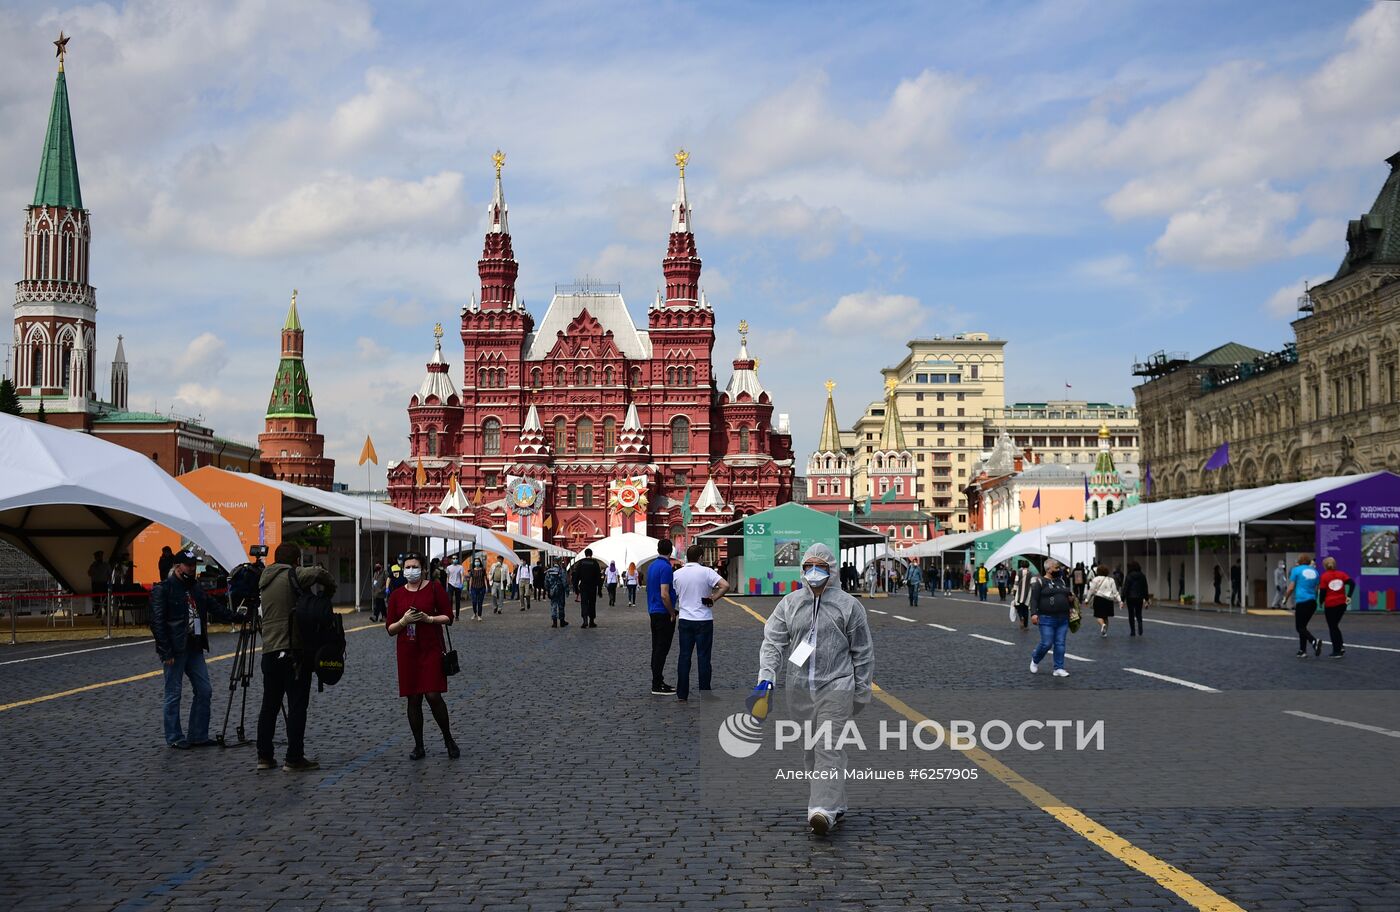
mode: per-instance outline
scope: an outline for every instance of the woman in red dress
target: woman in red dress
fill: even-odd
[[[394,590],[388,602],[386,624],[388,634],[397,638],[397,665],[400,695],[407,698],[407,713],[415,743],[410,759],[419,760],[426,755],[423,742],[423,700],[425,695],[436,722],[441,730],[449,758],[456,759],[461,754],[450,733],[448,712],[443,695],[448,687],[443,667],[444,638],[439,627],[453,623],[447,594],[439,583],[424,577],[422,557],[410,553],[402,562],[405,584]]]

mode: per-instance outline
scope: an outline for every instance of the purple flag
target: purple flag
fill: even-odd
[[[1091,496],[1089,488],[1089,483],[1088,474],[1084,478],[1084,499],[1086,502],[1090,500]]]
[[[1144,479],[1145,493],[1150,497],[1152,485],[1152,474],[1150,464],[1150,462],[1146,464],[1146,470]]]
[[[1220,469],[1230,464],[1229,451],[1229,443],[1227,440],[1216,450],[1204,466],[1204,471],[1212,471]]]
[[[1039,510],[1041,506],[1041,492],[1039,488],[1035,497],[1032,504],[1032,508]]]

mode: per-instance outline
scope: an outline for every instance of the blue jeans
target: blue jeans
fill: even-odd
[[[976,583],[976,593],[980,601],[987,601],[988,593],[988,587],[987,583]]]
[[[164,678],[164,693],[163,716],[164,734],[167,745],[186,740],[193,743],[209,740],[212,690],[203,652],[196,649],[175,655],[173,665],[163,666]],[[186,675],[190,679],[193,692],[193,701],[190,712],[188,738],[182,733],[180,715],[183,679]]]
[[[486,591],[485,587],[470,587],[470,596],[473,614],[476,618],[481,616],[483,612],[483,604]]]
[[[1065,615],[1042,615],[1038,616],[1041,640],[1033,655],[1033,660],[1038,664],[1051,649],[1053,643],[1054,669],[1063,669],[1066,649],[1066,639],[1069,629],[1069,617]]]
[[[919,586],[912,584],[908,586],[908,598],[910,606],[917,608],[919,596]]]
[[[677,624],[679,636],[679,647],[676,692],[678,698],[687,698],[689,690],[689,676],[692,648],[697,656],[699,690],[706,691],[711,690],[711,654],[713,639],[713,620],[699,621],[680,619]]]

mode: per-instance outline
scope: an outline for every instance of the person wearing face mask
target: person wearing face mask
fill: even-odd
[[[759,682],[753,694],[757,699],[771,690],[780,670],[786,673],[787,704],[794,718],[810,721],[814,729],[829,722],[833,732],[840,732],[847,721],[872,699],[874,648],[863,603],[831,582],[836,558],[830,547],[818,542],[807,549],[801,562],[803,587],[781,599],[766,622],[759,657]],[[844,751],[835,747],[835,741],[820,739],[805,755],[805,768],[811,776],[806,820],[812,834],[823,837],[842,821],[847,809],[844,779],[846,760]]]
[[[1029,667],[1031,674],[1038,673],[1040,662],[1053,647],[1054,677],[1067,677],[1069,673],[1064,668],[1066,644],[1075,597],[1062,565],[1056,559],[1046,559],[1045,575],[1032,578],[1029,597],[1030,623],[1039,627],[1041,639],[1033,654]]]
[[[165,740],[169,747],[182,750],[216,744],[209,736],[212,691],[204,656],[209,647],[208,626],[210,615],[227,623],[242,622],[242,612],[236,614],[220,602],[210,599],[196,579],[197,556],[189,549],[176,553],[170,574],[153,588],[150,597],[150,625],[164,673],[163,723]],[[182,730],[180,712],[183,680],[189,678],[193,691],[187,736]]]
[[[406,699],[407,713],[415,744],[409,759],[420,760],[426,756],[423,740],[423,702],[425,698],[440,729],[449,758],[457,759],[461,753],[450,733],[448,710],[443,696],[447,689],[447,677],[443,666],[444,640],[442,629],[454,621],[445,589],[436,581],[426,578],[421,556],[409,553],[403,560],[405,584],[390,597],[386,629],[388,634],[396,638],[396,653],[400,695]]]
[[[304,647],[293,614],[300,593],[319,585],[324,595],[333,595],[337,585],[330,572],[321,566],[301,567],[302,553],[298,544],[283,541],[273,552],[273,563],[264,570],[259,579],[263,642],[261,664],[263,691],[257,726],[257,770],[275,770],[274,735],[285,697],[287,749],[282,770],[289,772],[304,772],[318,769],[319,765],[305,757],[304,738],[313,674],[312,658]]]

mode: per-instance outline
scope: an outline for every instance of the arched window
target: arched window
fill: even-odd
[[[566,506],[573,507],[577,506],[577,486],[574,484],[569,484],[566,489]]]
[[[584,507],[593,507],[593,486],[585,484],[582,489]]]
[[[616,420],[612,417],[606,417],[603,423],[603,453],[608,454],[614,453],[616,448]]]
[[[585,369],[581,366],[575,368],[574,377],[574,382],[575,386],[582,386],[585,382]]]
[[[633,366],[630,370],[630,383],[632,387],[639,387],[642,383],[642,372],[640,366]]]
[[[750,430],[746,427],[740,427],[739,432],[739,453],[744,454],[749,453],[750,441]]]
[[[34,387],[38,387],[43,385],[43,348],[40,342],[36,341],[32,342],[30,370],[30,385]]]
[[[604,368],[604,384],[610,386],[614,385],[614,370],[610,365]]]
[[[666,372],[666,384],[669,386],[675,385],[676,375],[676,369],[673,367],[667,367]]]
[[[531,384],[532,388],[538,389],[542,387],[542,370],[537,367],[532,369],[531,374]]]
[[[1108,515],[1113,514],[1115,510],[1115,506],[1113,500],[1109,500],[1106,505],[1106,511]]]
[[[61,358],[61,379],[60,386],[66,390],[70,389],[72,378],[72,346],[66,346],[62,349]]]
[[[436,457],[438,454],[438,434],[436,428],[429,428],[427,435],[427,455],[430,457]]]
[[[693,367],[685,367],[685,385],[691,387],[695,386],[695,371]]]
[[[1099,518],[1100,512],[1098,500],[1091,503],[1091,514],[1092,518]]]
[[[478,371],[477,385],[479,388],[483,388],[487,386],[487,372],[485,368],[479,368]]]
[[[488,418],[483,425],[483,455],[499,455],[501,451],[501,422],[494,418]]]
[[[913,527],[908,525],[904,526],[904,538],[909,539],[913,539]]]
[[[580,418],[577,423],[576,430],[576,448],[579,453],[590,454],[594,452],[594,426],[591,418]]]
[[[561,416],[555,418],[553,424],[553,434],[554,438],[553,447],[556,454],[562,454],[566,451],[567,435],[567,430],[566,419]]]
[[[825,479],[818,481],[818,494],[821,496],[825,496],[827,493],[827,483]]]
[[[558,366],[555,371],[555,386],[562,387],[566,385],[566,372],[564,366]]]
[[[690,421],[684,416],[676,416],[670,424],[671,452],[679,454],[688,454],[690,450]]]

